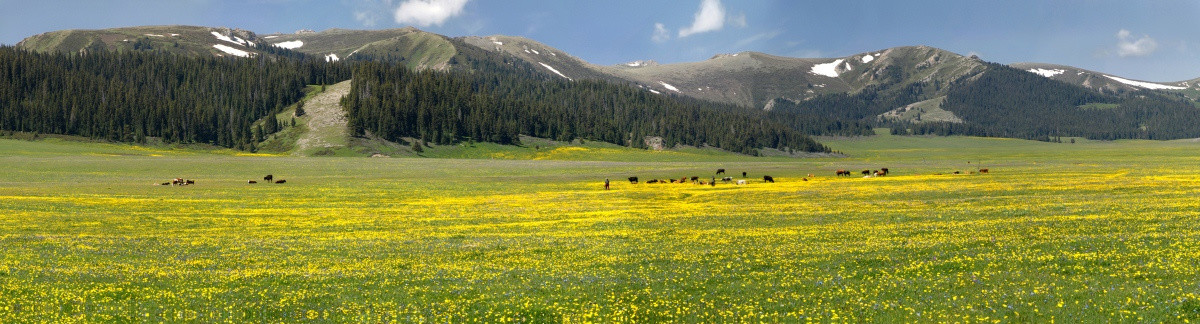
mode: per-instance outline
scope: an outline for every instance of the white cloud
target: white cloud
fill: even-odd
[[[661,43],[666,41],[671,38],[670,31],[666,29],[665,25],[661,23],[655,23],[654,33],[651,39],[657,43]]]
[[[462,13],[465,6],[469,0],[406,0],[395,11],[394,18],[397,24],[410,24],[423,27],[442,24],[448,19]]]
[[[1132,34],[1129,30],[1122,29],[1115,35],[1118,39],[1117,52],[1118,56],[1122,57],[1139,56],[1146,56],[1151,54],[1157,50],[1158,46],[1157,42],[1152,38],[1147,35],[1145,35],[1135,40]]]
[[[363,24],[364,26],[369,27],[373,27],[377,24],[378,15],[374,13],[367,11],[356,11],[354,14],[356,20]]]
[[[695,19],[691,27],[684,28],[679,31],[679,37],[686,37],[695,34],[720,30],[724,27],[726,16],[725,9],[719,0],[704,0],[701,4],[700,9],[695,15]]]

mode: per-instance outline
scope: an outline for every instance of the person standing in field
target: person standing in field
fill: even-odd
[[[605,190],[609,190],[610,186],[610,183],[608,178],[606,178],[604,184],[604,186]]]

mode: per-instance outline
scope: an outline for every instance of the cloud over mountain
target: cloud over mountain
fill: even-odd
[[[441,25],[448,19],[462,13],[465,6],[469,0],[410,0],[402,2],[395,11],[394,16],[395,21],[400,24],[410,24],[418,26],[425,27],[436,25]]]
[[[696,14],[692,26],[682,29],[678,32],[679,37],[687,37],[694,34],[720,30],[723,28],[726,20],[726,12],[724,7],[719,0],[703,0],[699,10]]]
[[[1145,35],[1135,40],[1129,30],[1122,29],[1117,33],[1118,43],[1117,54],[1121,57],[1142,56],[1146,56],[1151,54],[1156,51],[1158,46],[1157,41],[1147,35]]]

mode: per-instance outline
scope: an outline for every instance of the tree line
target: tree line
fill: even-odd
[[[989,64],[988,70],[981,75],[956,81],[951,86],[942,107],[965,120],[964,124],[944,123],[896,124],[914,134],[947,134],[1021,138],[1048,141],[1054,138],[1072,136],[1106,140],[1123,139],[1146,139],[1161,140],[1200,137],[1200,110],[1187,100],[1161,92],[1144,90],[1114,95],[1103,94],[1075,85],[1054,80],[999,64]]]
[[[760,147],[797,151],[826,152],[830,150],[806,135],[776,122],[765,120],[761,114],[745,111],[730,105],[656,95],[630,85],[594,80],[570,81],[524,73],[512,73],[511,69],[522,69],[521,65],[505,62],[472,61],[471,68],[448,71],[414,71],[400,65],[375,62],[364,62],[356,65],[351,90],[341,103],[347,110],[352,132],[357,135],[370,134],[395,142],[408,138],[442,144],[475,141],[518,144],[522,135],[566,141],[577,139],[595,140],[646,149],[644,138],[650,136],[662,137],[665,145],[713,146],[735,152],[755,154]]]
[[[9,47],[0,47],[0,130],[74,135],[114,141],[145,142],[148,137],[156,137],[167,143],[202,143],[253,151],[254,135],[250,125],[265,117],[279,112],[302,97],[304,85],[336,82],[348,79],[352,73],[349,67],[310,59],[298,59],[263,55],[253,58],[192,57],[156,51],[90,51],[84,53],[37,53]]]

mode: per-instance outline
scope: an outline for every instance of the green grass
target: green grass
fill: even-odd
[[[822,139],[849,158],[762,159],[703,150],[679,152],[633,151],[592,142],[570,144],[527,138],[523,147],[430,148],[427,154],[474,159],[250,156],[227,150],[201,150],[76,142],[54,138],[32,141],[0,140],[0,290],[0,322],[76,321],[269,322],[320,321],[546,322],[615,321],[638,322],[826,321],[871,322],[1178,322],[1200,319],[1200,212],[1197,143],[1192,141],[1083,141],[1073,144],[985,138],[884,136]],[[623,178],[663,179],[694,175],[708,177],[719,167],[735,176],[772,174],[778,182],[712,186],[628,184]],[[875,169],[888,166],[894,174],[879,178],[835,178],[834,169]],[[198,185],[181,187],[153,185],[177,177],[197,179]],[[484,158],[493,153],[567,160],[505,160]],[[284,185],[246,184],[267,174],[289,181]],[[949,175],[953,171],[973,171],[990,167],[991,174]],[[604,178],[612,179],[613,190],[602,190]]]

